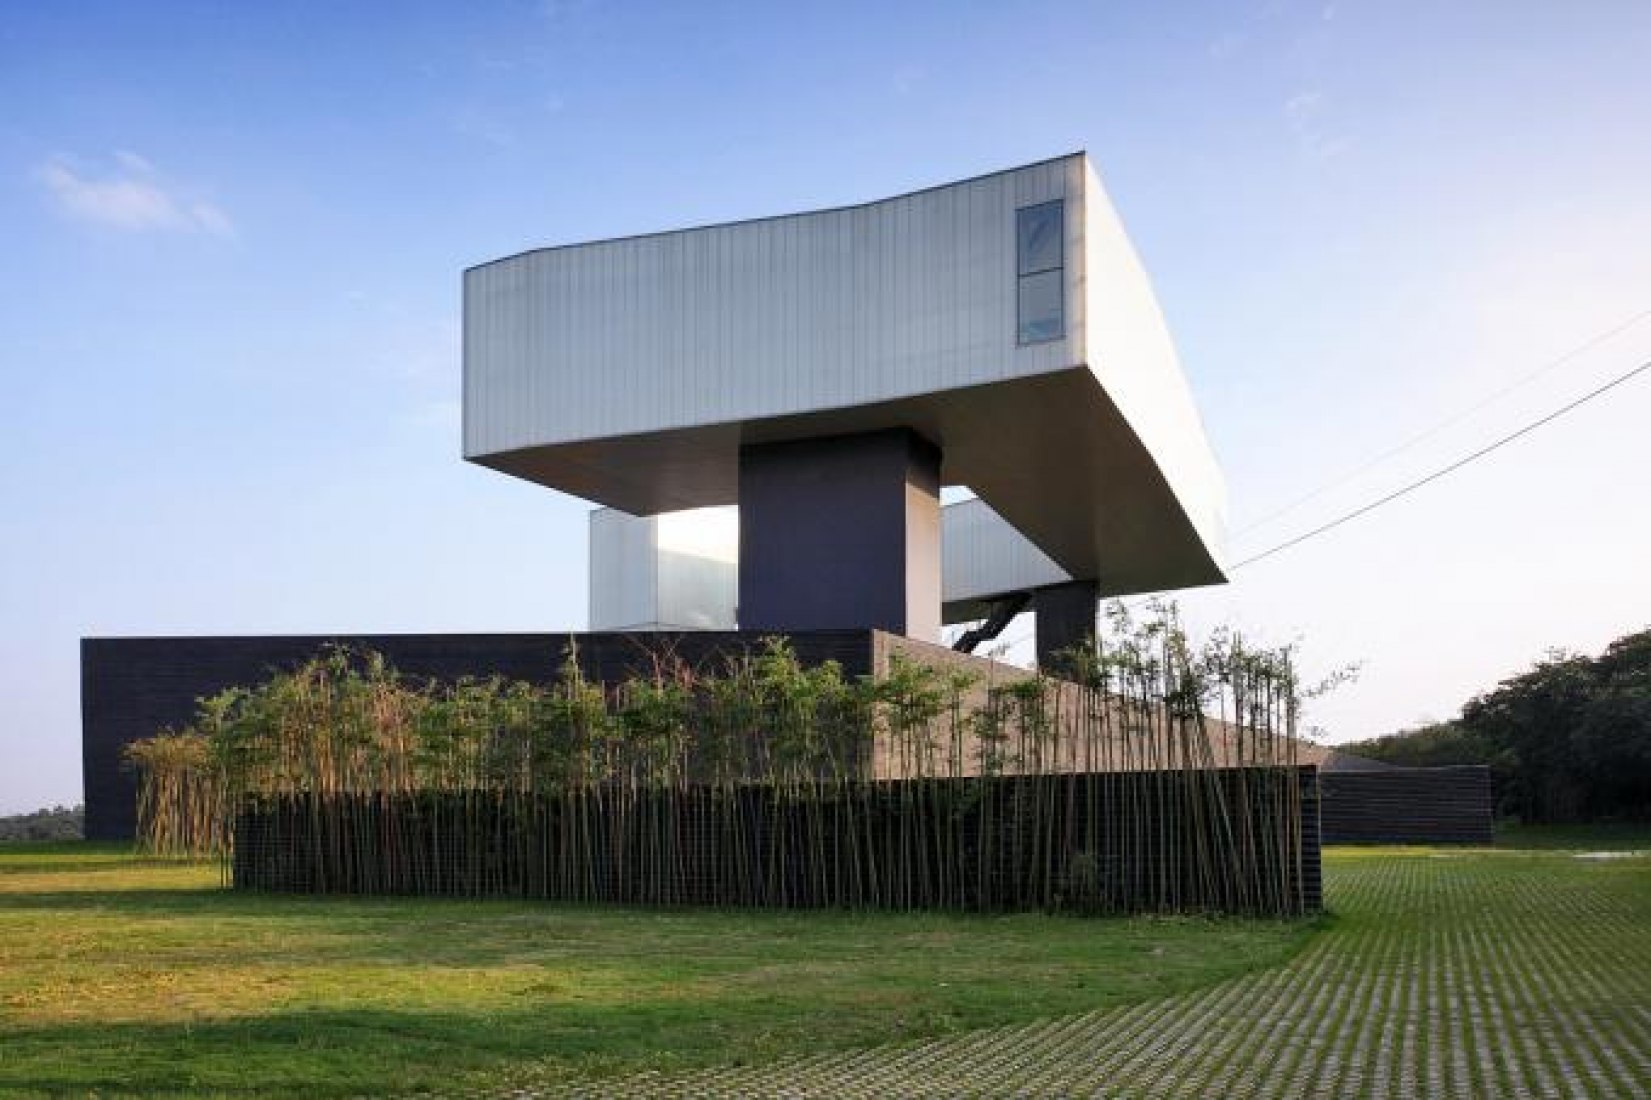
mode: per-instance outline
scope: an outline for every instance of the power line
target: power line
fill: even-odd
[[[1331,530],[1444,477],[1542,427],[1651,369],[1650,359],[1554,411],[1508,434],[1456,461],[1386,495],[1292,539],[1236,563],[1229,568],[1236,570],[1267,558]]]
[[[1647,308],[1613,327],[1597,334],[1586,341],[1520,377],[1471,406],[1431,426],[1373,457],[1357,467],[1234,532],[1232,537],[1237,538],[1267,525],[1377,466],[1448,429],[1549,372],[1591,350],[1651,317],[1651,308]]]
[[[1651,369],[1651,360],[1647,360],[1555,410],[1537,419],[1459,459],[1371,502],[1291,539],[1231,565],[1229,569],[1234,571],[1284,551],[1382,507],[1454,472],[1549,424]],[[1032,633],[1022,633],[1000,646],[1006,651],[1030,639]],[[1651,316],[1650,310],[1613,331],[1618,331],[1646,316]],[[1595,338],[1595,344],[1606,336]]]

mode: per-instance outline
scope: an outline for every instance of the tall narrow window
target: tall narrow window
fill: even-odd
[[[1027,344],[1057,339],[1064,336],[1064,201],[1057,200],[1017,210],[1018,343]]]

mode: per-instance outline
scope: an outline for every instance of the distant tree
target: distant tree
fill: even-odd
[[[1622,816],[1651,817],[1651,629],[1616,640],[1594,664],[1595,690],[1586,714],[1573,739],[1593,801],[1606,812]]]
[[[1651,819],[1651,629],[1618,638],[1598,658],[1552,650],[1533,667],[1467,702],[1459,718],[1341,747],[1350,753],[1411,767],[1474,763],[1490,765],[1503,813],[1534,822],[1584,821],[1611,818]]]
[[[81,806],[70,808],[57,806],[26,814],[0,817],[0,842],[15,841],[52,841],[81,839],[84,835],[84,812]]]
[[[1484,740],[1455,721],[1441,721],[1369,740],[1336,746],[1339,750],[1355,755],[1407,767],[1430,767],[1463,764],[1488,764],[1492,751]]]
[[[1543,822],[1576,821],[1599,815],[1603,808],[1591,803],[1588,772],[1577,739],[1588,719],[1598,690],[1591,658],[1553,650],[1529,671],[1502,682],[1496,689],[1473,698],[1463,708],[1461,723],[1509,758],[1501,794],[1504,806],[1523,820]]]

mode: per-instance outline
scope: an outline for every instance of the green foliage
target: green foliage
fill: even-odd
[[[78,805],[72,808],[57,806],[41,809],[30,813],[0,817],[0,842],[37,842],[79,840],[84,836],[84,808]]]
[[[127,762],[141,771],[138,794],[137,831],[140,849],[152,855],[200,857],[222,850],[227,841],[228,829],[223,771],[214,757],[212,744],[201,733],[165,733],[130,744],[123,750]]]
[[[1491,763],[1496,751],[1482,736],[1455,721],[1433,723],[1366,741],[1348,743],[1337,747],[1348,753],[1405,767],[1431,767]]]
[[[1617,639],[1598,658],[1553,651],[1527,671],[1474,698],[1465,706],[1459,719],[1344,747],[1352,753],[1407,766],[1476,763],[1491,766],[1503,813],[1532,823],[1577,822],[1617,819],[1651,820],[1651,629]]]
[[[1119,607],[1092,650],[1072,656],[1078,684],[1016,672],[986,685],[972,672],[891,656],[879,676],[850,680],[834,662],[804,668],[787,641],[773,637],[710,668],[690,668],[666,647],[646,656],[640,671],[616,685],[588,681],[572,645],[546,684],[470,678],[447,684],[407,679],[378,655],[332,648],[295,669],[203,700],[194,727],[136,743],[142,843],[158,853],[226,852],[234,813],[254,809],[270,827],[260,853],[295,851],[294,834],[313,839],[313,863],[248,881],[283,889],[427,888],[593,900],[620,897],[657,904],[683,897],[679,882],[709,874],[719,903],[888,907],[1174,909],[1207,905],[1248,912],[1298,912],[1303,904],[1298,780],[1277,767],[1295,763],[1298,693],[1290,651],[1253,650],[1229,632],[1194,647],[1168,604],[1135,621]],[[1120,794],[1038,780],[1076,773],[1163,772],[1122,829],[1108,817]],[[1235,793],[1212,767],[1260,767]],[[447,867],[494,867],[454,881]],[[720,837],[706,872],[700,841]],[[1119,864],[1154,868],[1141,882]],[[988,794],[973,776],[1004,780]]]

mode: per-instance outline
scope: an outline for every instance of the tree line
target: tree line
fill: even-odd
[[[20,815],[0,816],[0,842],[78,840],[84,836],[84,808],[78,805],[74,807],[55,806]]]
[[[1596,656],[1552,650],[1529,669],[1470,699],[1458,718],[1343,747],[1350,753],[1405,766],[1485,764],[1491,768],[1502,815],[1536,823],[1651,820],[1651,628],[1619,637]]]

